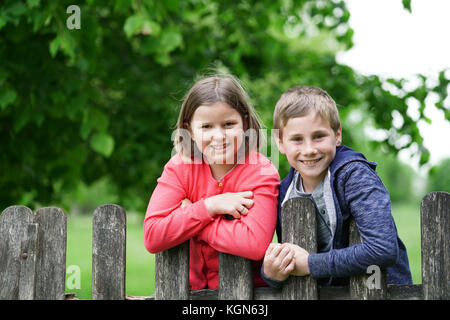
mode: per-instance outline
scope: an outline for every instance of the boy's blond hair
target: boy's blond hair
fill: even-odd
[[[281,137],[282,130],[290,118],[300,117],[305,116],[311,112],[315,112],[323,118],[327,120],[335,133],[339,130],[340,124],[339,115],[335,101],[331,97],[325,90],[316,87],[308,86],[297,86],[290,89],[283,94],[278,101],[274,110],[273,123],[274,129],[278,129]]]

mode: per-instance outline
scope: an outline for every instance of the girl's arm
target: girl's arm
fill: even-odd
[[[187,195],[177,174],[176,165],[172,160],[166,165],[149,202],[144,222],[144,239],[145,247],[152,253],[156,253],[173,247],[186,241],[194,236],[214,219],[208,212],[203,199],[196,202],[188,206],[180,207],[182,201]]]
[[[271,170],[266,169],[262,175],[261,166],[257,165],[248,166],[252,169],[243,181],[241,188],[253,191],[253,206],[248,209],[248,214],[240,216],[240,219],[228,220],[222,216],[218,216],[210,223],[198,234],[198,238],[205,241],[218,251],[240,256],[254,260],[259,260],[263,258],[266,250],[272,240],[274,232],[277,216],[277,199],[279,180],[279,175],[271,163]]]

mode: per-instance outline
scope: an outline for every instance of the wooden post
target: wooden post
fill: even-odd
[[[219,253],[219,287],[218,300],[249,300],[253,299],[253,279],[252,264],[251,260],[245,258],[224,253]]]
[[[22,241],[26,235],[28,229],[28,225],[33,222],[33,212],[28,208],[24,206],[10,206],[4,210],[0,216],[0,300],[16,300],[19,296],[19,284],[21,260],[21,251]]]
[[[310,199],[302,198],[295,198],[287,201],[282,208],[282,241],[296,244],[303,248],[310,253],[317,253],[316,224],[316,215],[314,203]],[[297,276],[290,276],[282,289],[282,299],[287,300],[316,300],[319,298],[318,293],[318,286],[317,281],[308,276],[303,277]]]
[[[95,210],[93,218],[93,241],[92,264],[92,300],[125,300],[125,294],[126,258],[126,212],[119,205],[101,205]]]
[[[426,195],[421,202],[421,224],[422,282],[424,299],[450,299],[450,202],[450,193],[444,192],[433,192]]]
[[[155,259],[155,299],[160,300],[189,300],[189,240],[179,245],[170,249],[157,253]]]
[[[387,299],[387,281],[386,270],[382,269],[378,266],[373,266],[374,270],[368,269],[369,274],[365,274],[357,275],[350,277],[350,295],[351,299],[358,300],[383,300]],[[349,230],[349,246],[351,246],[362,242],[363,240],[360,234],[356,225],[355,221],[352,219],[350,223]],[[369,286],[368,281],[371,285],[373,284],[372,279],[375,279],[375,284],[379,284],[379,288]],[[378,274],[380,278],[377,280]]]
[[[21,260],[19,284],[18,300],[35,300],[36,288],[35,284],[36,282],[36,264],[38,248],[38,224],[34,223],[30,223],[28,227],[21,245]]]
[[[36,261],[36,294],[35,299],[40,300],[63,300],[65,296],[66,251],[67,221],[66,214],[60,208],[52,207],[47,207],[37,210],[35,217],[35,221],[39,226],[39,236]]]

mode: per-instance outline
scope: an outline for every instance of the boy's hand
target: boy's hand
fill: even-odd
[[[289,247],[294,253],[295,267],[291,274],[293,275],[300,276],[305,276],[310,274],[309,269],[308,262],[308,258],[309,254],[306,250],[299,246],[294,244],[289,243],[285,243],[282,245],[285,245]]]
[[[273,279],[281,281],[285,280],[294,269],[295,266],[294,251],[292,248],[284,244],[271,243],[266,251],[263,264],[263,271],[266,276]]]

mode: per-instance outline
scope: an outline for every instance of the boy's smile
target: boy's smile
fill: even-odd
[[[282,130],[282,139],[276,139],[278,147],[281,153],[285,154],[291,166],[298,170],[301,175],[303,183],[303,187],[305,191],[311,193],[325,176],[328,170],[330,164],[334,158],[336,152],[336,148],[341,142],[341,128],[335,133],[327,120],[313,112],[301,117],[290,118]]]

